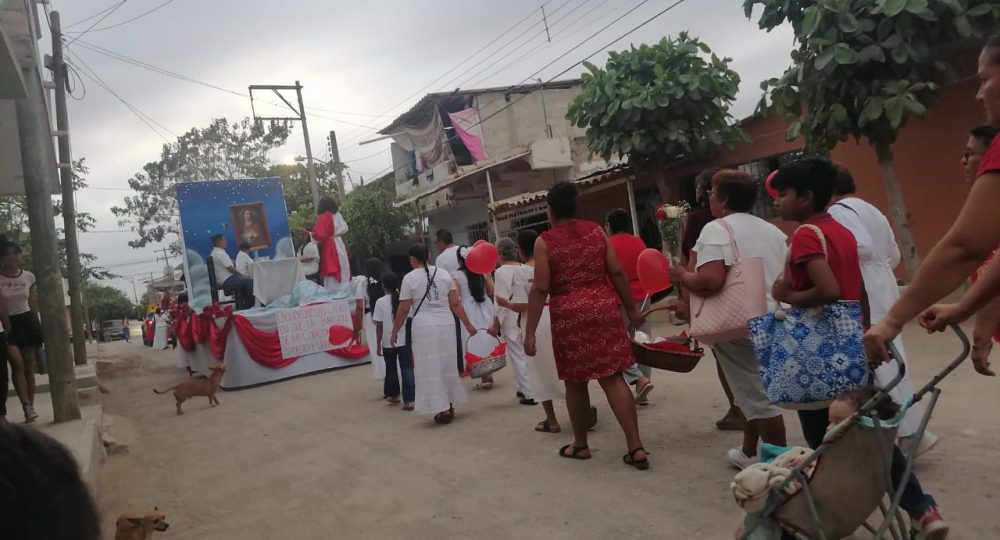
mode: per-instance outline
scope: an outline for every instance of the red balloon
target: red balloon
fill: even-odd
[[[671,281],[668,273],[670,266],[669,262],[660,251],[651,248],[647,248],[640,253],[637,263],[637,268],[639,280],[644,289],[651,294],[667,289],[671,286]]]
[[[778,171],[777,170],[770,173],[767,178],[765,182],[765,188],[767,192],[772,198],[776,200],[779,196],[778,192],[772,185],[773,180],[776,175]]]
[[[330,327],[329,334],[329,341],[331,345],[338,346],[342,346],[352,340],[354,336],[354,330],[341,324],[335,324]]]
[[[485,242],[473,247],[466,258],[465,263],[466,267],[471,271],[477,274],[486,275],[492,273],[496,266],[498,259],[498,251],[495,245]]]
[[[473,245],[473,247],[479,246],[479,245],[487,243],[487,241],[483,239],[479,239],[481,240],[477,240]]]

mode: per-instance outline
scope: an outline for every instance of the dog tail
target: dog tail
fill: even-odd
[[[183,383],[176,385],[163,390],[161,390],[153,389],[154,393],[159,394],[164,394],[169,392],[177,388],[183,384]]]

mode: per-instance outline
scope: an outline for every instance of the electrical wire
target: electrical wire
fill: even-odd
[[[80,38],[91,30],[101,22],[114,13],[118,9],[124,5],[128,0],[122,0],[102,16],[84,31],[80,33],[65,45],[68,46],[73,44],[76,40]]]
[[[84,60],[69,49],[66,49],[67,54],[71,56],[85,68],[80,71],[83,75],[89,78],[104,89],[111,94],[129,109],[138,118],[158,136],[169,144],[171,141],[156,129],[153,124],[158,126],[175,137],[179,136],[132,105],[117,93],[95,73]]]
[[[119,27],[146,16],[166,6],[175,0],[166,0],[166,1],[151,9],[136,16],[121,22],[111,25],[98,28],[93,28],[87,31],[92,32],[99,32]]]

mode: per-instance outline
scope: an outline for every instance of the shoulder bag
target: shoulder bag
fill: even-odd
[[[759,371],[769,400],[773,404],[792,409],[820,409],[825,407],[843,391],[866,383],[869,372],[862,342],[863,328],[860,301],[841,301],[817,307],[780,309],[749,321],[749,327]],[[827,255],[826,240],[821,230],[813,225],[803,225],[819,237],[825,256]]]
[[[435,267],[434,273],[430,276],[425,293],[411,316],[407,317],[405,324],[405,330],[406,334],[405,339],[405,346],[410,347],[412,344],[412,323],[413,319],[417,314],[422,306],[422,305],[429,295],[429,291],[433,284],[437,273],[437,267]]]
[[[763,315],[767,312],[767,307],[763,261],[758,257],[742,259],[730,224],[723,219],[719,219],[715,221],[728,232],[733,256],[733,263],[727,270],[723,286],[715,295],[703,297],[690,293],[690,309],[691,315],[690,336],[709,345],[745,338],[750,335],[748,320]]]

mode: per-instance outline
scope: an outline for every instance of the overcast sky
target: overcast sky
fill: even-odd
[[[169,130],[159,129],[168,140],[215,117],[238,119],[251,114],[249,99],[157,74],[83,48],[88,43],[200,81],[245,94],[248,84],[303,84],[306,107],[323,108],[308,117],[314,155],[324,158],[326,133],[335,128],[341,143],[341,155],[355,177],[369,177],[391,166],[387,143],[357,145],[429,91],[518,84],[643,0],[509,0],[502,2],[479,0],[376,0],[347,2],[338,0],[128,0],[101,22],[99,16],[74,25],[122,0],[50,0],[53,9],[59,11],[69,41],[97,22],[79,43],[69,44],[69,61],[87,63],[119,96]],[[109,209],[127,195],[127,180],[146,163],[157,159],[164,141],[110,93],[85,77],[86,96],[69,106],[74,158],[84,157],[91,170],[89,182],[92,188],[79,194],[79,208],[97,217],[97,231],[121,230]],[[735,116],[749,116],[760,96],[759,81],[780,74],[788,64],[792,37],[788,28],[768,34],[743,17],[741,0],[688,0],[610,47],[621,50],[631,44],[650,43],[685,30],[707,42],[718,54],[731,57],[743,80]],[[125,243],[135,235],[126,232],[96,232],[81,235],[81,250],[99,255],[99,263],[126,277],[109,283],[132,294],[132,275],[163,272],[152,248],[133,250]],[[639,8],[537,75],[547,80],[596,51],[670,5],[676,0],[647,0]],[[280,161],[305,153],[299,129],[273,158]],[[526,17],[516,29],[467,62],[460,62]],[[539,7],[544,3],[552,39],[546,43]],[[577,77],[583,68],[576,67],[561,78]],[[590,60],[601,66],[605,57],[603,51]],[[124,22],[162,5],[160,9],[131,22]],[[483,59],[512,40],[498,55]],[[141,295],[143,278],[135,277]]]

